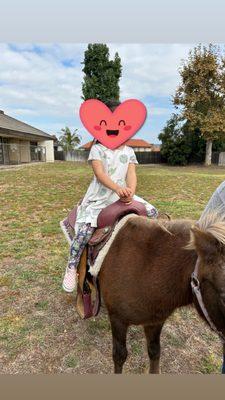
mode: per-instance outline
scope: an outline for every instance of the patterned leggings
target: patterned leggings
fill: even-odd
[[[75,236],[71,245],[70,252],[70,254],[68,262],[68,266],[69,268],[73,268],[75,269],[78,265],[83,251],[86,245],[93,233],[96,228],[95,227],[91,227],[90,223],[82,223],[79,228],[76,235]]]
[[[150,218],[157,218],[158,214],[158,210],[153,206],[146,205],[147,216]]]

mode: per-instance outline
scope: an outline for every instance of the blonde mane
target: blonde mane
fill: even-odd
[[[193,231],[197,230],[213,236],[220,243],[225,245],[225,214],[221,214],[217,211],[210,211],[202,216],[199,220],[192,228],[190,241],[189,244],[185,247],[188,249],[194,249],[195,247],[195,240]]]

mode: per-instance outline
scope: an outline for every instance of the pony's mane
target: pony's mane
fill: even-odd
[[[193,230],[198,230],[203,232],[207,234],[211,234],[218,242],[225,245],[225,214],[221,214],[217,211],[210,211],[203,215],[199,220],[193,227]],[[185,247],[189,249],[193,249],[195,248],[194,241],[194,235],[192,231],[191,234],[190,243]]]
[[[165,224],[166,226],[165,221],[155,220],[156,224],[160,227],[159,228],[170,235],[174,236],[172,235],[175,235],[168,229],[169,228],[165,226]],[[166,222],[168,222],[167,220]]]

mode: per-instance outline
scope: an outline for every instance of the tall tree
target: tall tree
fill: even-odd
[[[162,141],[161,152],[162,155],[170,165],[186,165],[188,162],[188,158],[191,152],[191,148],[187,141],[185,136],[183,132],[183,126],[180,121],[179,115],[173,114],[169,120],[167,121],[166,125],[158,137]]]
[[[185,165],[191,163],[201,163],[204,161],[205,151],[205,142],[204,138],[200,135],[198,129],[192,130],[188,121],[182,122],[178,114],[173,114],[166,124],[164,128],[158,136],[162,143],[161,148],[161,153],[164,158],[168,164],[175,165]],[[225,151],[225,137],[224,140],[219,139],[213,141],[213,151],[218,152]]]
[[[206,141],[205,165],[211,165],[212,145],[214,140],[225,137],[225,63],[222,59],[218,48],[210,44],[208,47],[199,45],[189,52],[188,60],[184,61],[182,67],[179,72],[181,76],[181,82],[176,91],[173,102],[176,107],[182,106],[182,116],[184,120],[188,121],[192,129],[198,129],[200,134]]]
[[[102,101],[102,102],[106,102],[112,99],[119,100],[120,95],[119,80],[121,76],[122,70],[121,61],[118,53],[116,53],[113,60],[109,60],[109,48],[104,44],[88,44],[88,47],[84,54],[84,60],[82,64],[84,64],[83,73],[84,71],[84,80],[82,84],[82,92],[83,94],[82,99],[85,100],[92,98],[98,99]]]
[[[69,128],[70,127],[66,127],[61,129],[62,134],[59,138],[59,142],[61,146],[62,146],[64,151],[70,151],[75,150],[78,145],[80,144],[81,140],[80,134],[79,136],[77,133],[78,129],[75,129],[73,133],[71,131]]]

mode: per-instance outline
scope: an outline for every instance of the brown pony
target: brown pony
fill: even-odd
[[[99,276],[101,291],[110,318],[113,341],[113,356],[115,373],[121,373],[127,357],[126,340],[128,325],[142,325],[146,336],[148,353],[150,361],[150,373],[159,373],[160,349],[160,333],[165,322],[175,309],[193,303],[201,317],[205,318],[191,289],[190,281],[198,256],[200,261],[199,270],[199,279],[203,300],[209,315],[218,330],[225,334],[225,222],[215,214],[209,214],[195,226],[194,221],[186,220],[162,221],[150,220],[140,216],[130,218],[121,228],[114,240],[103,262]]]

